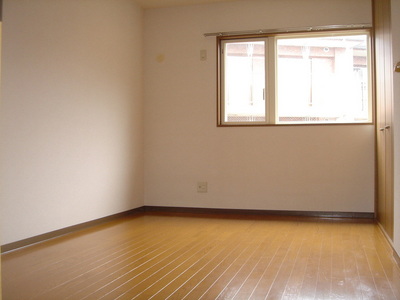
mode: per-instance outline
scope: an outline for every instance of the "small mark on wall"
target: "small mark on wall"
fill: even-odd
[[[161,63],[165,61],[165,55],[164,54],[160,54],[156,56],[156,61],[159,63]]]

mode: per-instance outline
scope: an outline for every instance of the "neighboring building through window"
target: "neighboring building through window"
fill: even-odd
[[[257,38],[218,38],[221,52],[219,85],[220,89],[219,102],[219,125],[243,125],[333,123],[372,123],[372,113],[369,31],[355,31],[325,32],[268,36]]]

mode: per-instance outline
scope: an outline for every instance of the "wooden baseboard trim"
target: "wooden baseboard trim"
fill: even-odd
[[[400,267],[400,257],[396,251],[394,247],[393,241],[391,239],[382,225],[378,220],[377,223],[377,224],[388,245],[391,249],[392,253],[392,255],[398,266]]]
[[[171,213],[203,215],[222,215],[237,216],[278,218],[281,219],[287,217],[295,217],[304,219],[308,218],[317,219],[344,220],[347,221],[351,220],[373,222],[375,221],[374,213],[350,212],[345,212],[291,211],[269,210],[256,210],[234,209],[203,208],[183,207],[144,206],[143,206],[134,209],[109,216],[68,227],[8,244],[2,245],[1,248],[2,253],[6,253],[25,247],[81,230],[127,216],[140,213]]]
[[[367,212],[337,212],[307,211],[292,211],[270,210],[257,210],[235,209],[204,208],[180,207],[147,206],[144,206],[144,212],[149,212],[181,213],[198,214],[210,214],[233,215],[258,216],[297,217],[319,218],[340,219],[352,219],[363,220],[375,221],[375,214]]]
[[[400,257],[394,249],[393,250],[393,256],[395,260],[399,267],[400,267]]]
[[[71,226],[50,232],[29,238],[15,242],[7,244],[1,246],[1,252],[4,253],[10,252],[18,249],[42,242],[84,229],[120,218],[144,212],[144,207],[140,207],[131,210],[119,213],[105,217],[94,220]]]

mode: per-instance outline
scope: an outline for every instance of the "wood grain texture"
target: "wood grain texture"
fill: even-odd
[[[103,224],[29,247],[2,255],[3,297],[8,300],[19,299],[200,299],[400,299],[400,270],[392,255],[391,249],[377,225],[372,223],[344,222],[298,218],[281,219],[220,216],[155,213],[128,217]]]
[[[391,7],[391,0],[373,0],[372,3],[374,24],[375,60],[375,69],[376,107],[376,171],[377,194],[376,201],[377,218],[387,235],[393,240],[394,234],[394,186],[393,163],[393,124],[392,120],[393,116],[393,74],[392,48]]]

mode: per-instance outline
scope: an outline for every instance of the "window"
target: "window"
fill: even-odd
[[[372,123],[372,103],[370,59],[370,39],[368,30],[350,30],[337,32],[324,32],[267,36],[252,38],[219,37],[220,56],[219,63],[219,74],[218,125],[312,124]]]

